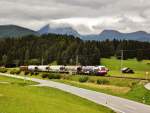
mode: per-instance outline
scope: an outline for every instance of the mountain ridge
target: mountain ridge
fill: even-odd
[[[77,31],[70,26],[64,26],[58,27],[60,26],[54,27],[53,27],[48,24],[47,24],[39,30],[38,31],[30,30],[30,29],[15,25],[0,25],[0,38],[4,37],[22,37],[26,36],[31,35],[39,36],[45,34],[50,34],[67,35],[71,35],[75,37],[77,37],[83,40],[89,40],[102,41],[107,39],[111,40],[115,39],[122,40],[131,40],[142,41],[146,41],[150,42],[150,33],[148,33],[144,31],[137,31],[129,33],[123,33],[119,31],[115,30],[107,29],[108,30],[103,30],[101,33],[97,34],[82,35]]]
[[[150,41],[150,34],[144,31],[137,31],[129,33],[123,33],[116,30],[106,30],[102,31],[100,34],[94,35],[96,34],[92,35],[82,35],[82,39],[85,40],[96,40],[100,41],[108,39],[111,40],[115,39],[122,40],[130,40],[145,41]]]
[[[10,37],[11,38],[22,37],[30,35],[37,35],[35,36],[39,35],[36,31],[23,27],[15,25],[0,25],[0,38]]]
[[[55,27],[52,27],[48,24],[44,26],[40,29],[41,30],[36,31],[42,35],[43,34],[49,34],[50,33],[55,34],[68,35],[72,35],[76,37],[80,37],[80,34],[70,26]]]
[[[110,30],[112,29],[107,30],[103,30],[101,33],[97,34],[82,35],[80,34],[74,29],[71,26],[67,27],[58,27],[58,25],[55,29],[55,27],[50,27],[50,26],[48,23],[47,25],[41,28],[38,32],[41,34],[46,34],[51,33],[55,34],[68,35],[73,35],[73,36],[81,38],[83,40],[91,40],[102,41],[107,39],[111,40],[115,39],[122,40],[130,40],[145,41],[150,41],[150,34],[144,31],[137,31],[129,33],[123,33],[119,31],[115,30]]]

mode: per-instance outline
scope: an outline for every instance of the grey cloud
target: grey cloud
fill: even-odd
[[[0,24],[14,24],[26,26],[31,28],[36,29],[40,26],[46,23],[50,23],[53,20],[58,20],[70,18],[85,18],[85,20],[88,18],[95,18],[95,19],[103,17],[110,18],[117,17],[121,19],[117,23],[116,21],[114,25],[109,22],[105,21],[103,23],[99,22],[95,25],[91,24],[91,28],[89,28],[89,24],[88,27],[86,21],[77,25],[76,26],[75,23],[70,24],[79,31],[85,33],[90,31],[92,27],[95,31],[91,31],[91,32],[95,32],[94,33],[107,28],[127,31],[123,29],[127,28],[131,29],[133,31],[141,29],[150,32],[149,25],[150,27],[150,1],[148,0],[129,0],[131,1],[125,0],[29,0],[1,0],[0,3]],[[130,18],[127,17],[129,16],[131,17],[144,18],[144,21],[140,22],[134,21]]]
[[[108,5],[108,3],[111,4],[112,2],[116,2],[117,0],[116,1],[112,0],[54,0],[60,3],[66,4],[74,6],[89,7],[90,8],[97,9],[98,7],[98,9],[102,7],[104,7]]]

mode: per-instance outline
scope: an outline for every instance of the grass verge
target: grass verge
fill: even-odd
[[[32,82],[26,82],[25,84],[23,80],[11,78],[0,76],[0,113],[114,113],[113,111],[105,107],[94,103],[87,100],[71,94],[52,88],[44,87],[42,87],[28,86],[36,83]],[[5,84],[1,82],[6,82],[9,84]]]
[[[97,77],[89,77],[89,81],[84,83],[78,82],[77,79],[81,76],[71,76],[70,78],[66,79],[54,80],[54,81],[63,83],[78,87],[92,90],[108,94],[125,98],[139,102],[150,105],[150,91],[144,88],[144,86],[147,82],[148,81],[138,80],[127,79],[113,78]],[[96,81],[96,79],[101,80],[105,79],[110,82],[107,84],[98,84],[95,82],[93,82],[94,80]],[[91,83],[92,80],[93,83]]]

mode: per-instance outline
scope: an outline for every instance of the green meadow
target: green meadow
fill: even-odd
[[[113,111],[105,107],[94,103],[87,100],[71,94],[52,88],[45,87],[41,87],[31,86],[37,84],[37,83],[32,82],[28,81],[24,82],[24,80],[17,79],[0,76],[0,113],[114,113]]]
[[[123,60],[123,67],[128,67],[134,70],[135,73],[133,74],[122,74],[120,70],[121,70],[121,61],[113,57],[110,59],[103,58],[101,61],[101,64],[106,66],[110,70],[108,74],[108,75],[115,76],[122,76],[127,77],[142,78],[150,78],[150,60],[136,61],[138,60],[134,59]],[[147,75],[144,73],[149,72],[149,75]]]

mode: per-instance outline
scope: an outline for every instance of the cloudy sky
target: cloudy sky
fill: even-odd
[[[41,27],[48,23],[51,25],[56,26],[60,24],[63,25],[69,25],[76,29],[79,32],[83,34],[94,33],[98,33],[105,29],[111,29],[118,30],[122,32],[130,32],[134,31],[143,30],[149,32],[150,32],[150,0],[0,0],[0,23],[1,25],[8,24],[12,24],[19,25],[30,28],[34,30],[38,30]]]

